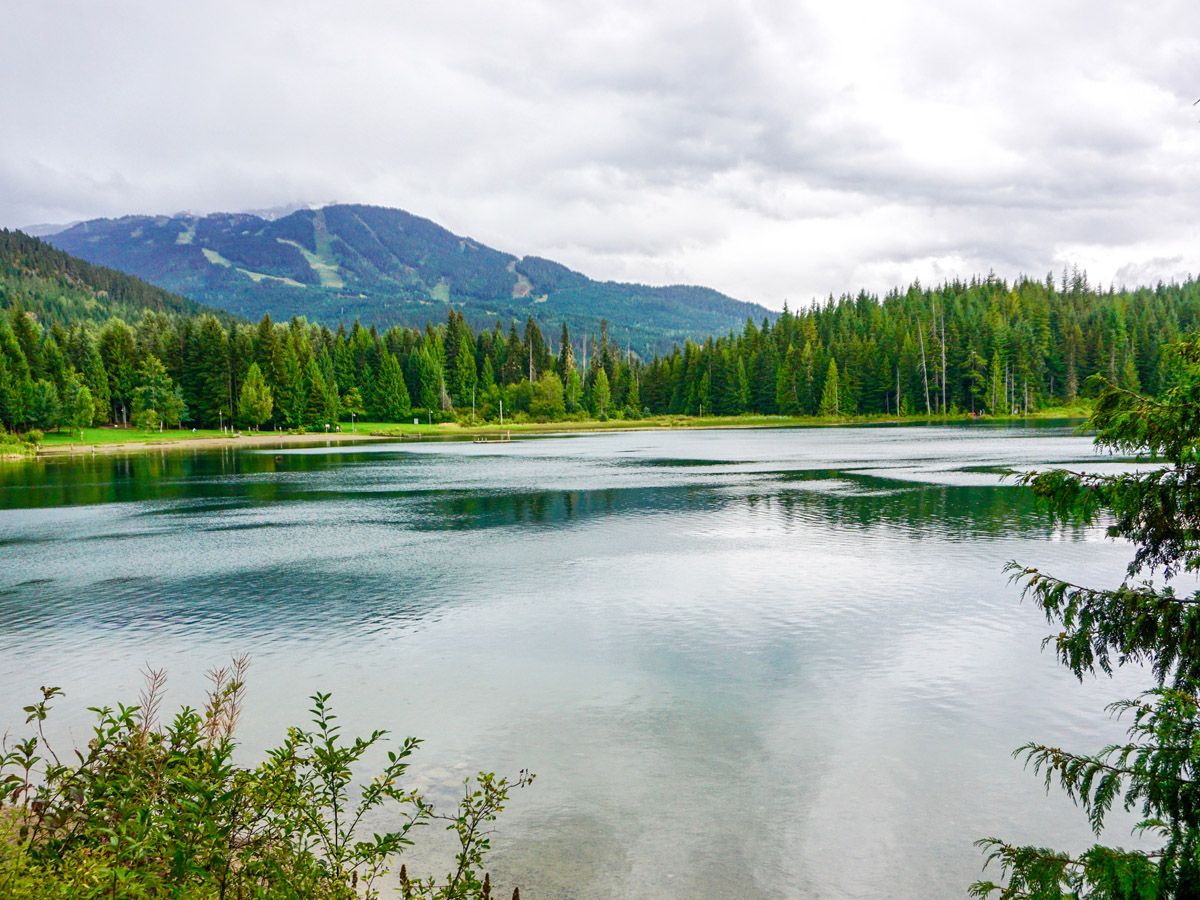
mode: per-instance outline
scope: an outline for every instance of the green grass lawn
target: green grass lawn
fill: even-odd
[[[82,433],[77,429],[46,432],[42,444],[47,447],[65,446],[74,444],[95,445],[126,443],[146,443],[203,438],[214,438],[229,437],[229,432],[213,429],[168,429],[161,432],[155,431],[142,431],[135,428],[90,427],[82,429]]]

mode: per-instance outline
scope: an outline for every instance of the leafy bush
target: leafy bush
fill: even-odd
[[[343,739],[326,693],[312,696],[311,728],[291,727],[284,741],[253,769],[234,764],[235,730],[241,713],[246,660],[210,673],[212,685],[203,711],[183,707],[168,724],[156,721],[166,676],[150,671],[138,705],[97,708],[92,740],[72,757],[59,755],[47,741],[43,727],[60,689],[43,687],[41,700],[24,708],[35,733],[4,748],[0,760],[0,897],[183,897],[187,898],[298,897],[331,898],[378,897],[384,877],[418,826],[440,821],[457,834],[458,852],[448,874],[441,878],[411,878],[401,870],[403,895],[430,900],[461,900],[490,897],[489,876],[479,873],[490,844],[490,826],[507,803],[510,789],[530,784],[534,776],[524,771],[514,783],[486,772],[465,783],[464,796],[454,814],[441,815],[417,791],[402,786],[409,758],[421,742],[410,737],[388,753],[386,766],[368,782],[356,785],[352,772],[387,733],[376,730],[365,738]],[[381,834],[362,834],[362,822],[385,808],[397,827]]]

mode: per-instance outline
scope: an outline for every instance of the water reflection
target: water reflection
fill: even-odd
[[[1000,471],[1055,462],[1097,464],[1086,440],[1065,430],[896,428],[610,435],[486,445],[421,445],[85,458],[0,468],[0,673],[9,696],[24,699],[45,682],[66,686],[74,708],[132,697],[142,661],[170,667],[178,700],[194,702],[200,672],[234,650],[254,654],[246,736],[250,753],[276,740],[315,689],[333,690],[346,728],[390,727],[428,739],[418,774],[441,791],[474,767],[534,768],[538,785],[515,805],[498,842],[496,873],[539,897],[958,897],[979,870],[971,839],[989,833],[1082,847],[1092,839],[1069,801],[1050,798],[1007,757],[1011,748],[1033,736],[1085,748],[1103,745],[1119,732],[1096,711],[1128,684],[1075,683],[1037,649],[1046,624],[1015,597],[1000,568],[1013,557],[1094,582],[1119,578],[1126,554],[1094,531],[1054,529],[1023,489],[1000,483]],[[86,719],[70,712],[64,722],[77,735]],[[15,723],[16,702],[0,715],[0,728]]]

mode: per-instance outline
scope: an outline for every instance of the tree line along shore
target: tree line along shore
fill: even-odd
[[[70,431],[76,439],[112,444],[110,435],[87,430],[120,425],[122,433],[214,431],[338,431],[365,421],[378,431],[397,424],[469,426],[641,421],[654,419],[773,417],[810,421],[880,418],[1029,415],[1051,408],[1077,409],[1088,400],[1087,376],[1098,374],[1127,389],[1154,392],[1164,386],[1161,348],[1200,324],[1200,283],[1195,281],[1131,290],[1093,287],[1082,272],[1009,282],[993,277],[894,291],[881,298],[863,292],[746,324],[738,332],[672,346],[646,360],[631,351],[604,322],[596,333],[572,334],[567,323],[551,338],[534,322],[471,322],[452,304],[441,322],[424,327],[367,328],[356,322],[334,328],[300,319],[249,323],[219,314],[107,270],[106,289],[80,293],[78,277],[35,278],[15,263],[0,274],[0,422],[7,434]]]

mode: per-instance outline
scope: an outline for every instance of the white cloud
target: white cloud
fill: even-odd
[[[1100,282],[1146,280],[1200,270],[1200,114],[1190,104],[1200,93],[1200,13],[1188,2],[1133,4],[1097,2],[678,2],[550,0],[378,3],[43,3],[15,0],[1,36],[0,222],[11,226],[127,213],[261,208],[313,197],[400,206],[511,252],[544,254],[600,278],[699,282],[771,306],[847,291],[987,272],[1040,274],[1078,261]]]

